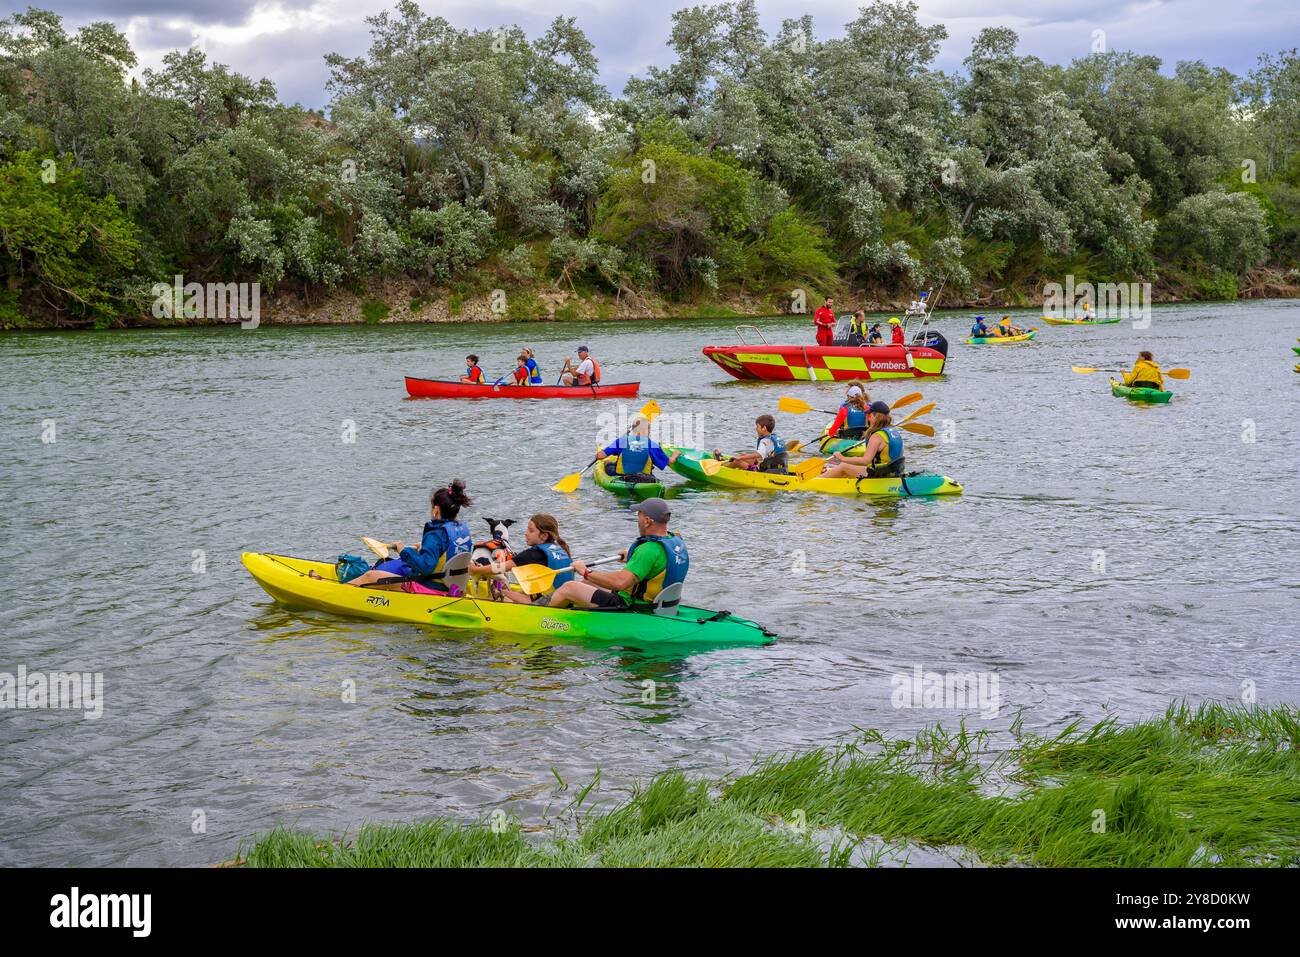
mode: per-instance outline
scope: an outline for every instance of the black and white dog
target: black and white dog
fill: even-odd
[[[495,563],[501,563],[512,558],[513,554],[508,538],[508,528],[515,523],[513,519],[505,519],[485,518],[492,538],[475,544],[471,554],[471,562],[476,565],[489,565]],[[503,576],[493,576],[498,580],[504,582]]]

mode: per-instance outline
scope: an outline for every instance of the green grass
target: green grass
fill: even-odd
[[[278,829],[241,848],[240,861],[251,866],[454,866],[487,867],[616,866],[799,867],[844,865],[858,842],[883,840],[887,845],[947,847],[987,863],[1071,867],[1295,866],[1300,863],[1300,710],[1286,706],[1248,709],[1209,703],[1193,708],[1180,701],[1158,718],[1122,727],[1110,718],[1086,729],[1074,723],[1050,738],[1022,733],[1017,719],[1010,744],[995,749],[989,734],[931,727],[910,739],[891,739],[869,730],[835,746],[760,760],[749,773],[728,782],[693,779],[679,771],[663,772],[610,812],[580,814],[589,786],[570,807],[572,827],[529,838],[514,820],[463,825],[443,820],[394,825],[365,825],[354,837],[325,838]],[[833,844],[817,835],[838,834]]]
[[[365,324],[378,324],[388,317],[390,309],[388,303],[378,300],[366,300],[361,305],[361,313]]]

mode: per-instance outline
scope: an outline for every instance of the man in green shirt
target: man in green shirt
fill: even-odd
[[[625,564],[621,570],[607,572],[590,570],[581,560],[573,560],[574,571],[581,579],[567,582],[552,594],[549,604],[554,607],[601,608],[624,608],[641,604],[651,604],[661,591],[685,580],[689,559],[684,541],[667,529],[671,513],[663,498],[651,498],[632,507],[637,514],[639,537],[620,555]]]

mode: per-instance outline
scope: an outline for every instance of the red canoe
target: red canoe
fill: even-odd
[[[735,378],[745,380],[788,381],[839,381],[857,379],[911,378],[942,375],[945,362],[945,354],[929,347],[893,345],[869,347],[764,344],[755,345],[705,346],[702,353]]]
[[[472,384],[455,381],[425,379],[407,376],[405,381],[408,394],[415,398],[466,398],[483,399],[500,398],[523,399],[549,399],[553,398],[574,399],[632,398],[638,396],[639,382],[585,386],[562,386],[536,385],[530,386],[479,384]]]

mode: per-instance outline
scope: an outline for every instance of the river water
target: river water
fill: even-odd
[[[1159,307],[1150,327],[1044,328],[1029,346],[963,346],[968,312],[937,319],[954,344],[942,380],[874,383],[873,397],[889,400],[921,388],[939,436],[910,439],[909,465],[948,473],[967,487],[957,500],[884,501],[702,490],[674,496],[674,524],[692,548],[691,601],[752,616],[783,636],[773,646],[683,656],[339,619],[275,606],[238,564],[242,549],[328,558],[361,549],[360,534],[417,539],[432,486],[463,477],[476,501],[466,515],[477,536],[484,520],[551,511],[579,555],[607,555],[636,534],[627,506],[586,481],[571,497],[548,487],[586,462],[617,403],[408,401],[402,376],[455,377],[472,349],[495,376],[529,343],[553,376],[559,357],[588,342],[612,381],[639,380],[668,416],[701,444],[734,448],[752,443],[752,419],[789,394],[833,410],[843,386],[736,383],[700,355],[702,345],[737,341],[731,322],[265,328],[10,335],[0,338],[0,484],[4,505],[3,672],[102,672],[103,716],[56,710],[0,710],[0,865],[204,865],[231,858],[241,839],[281,823],[336,833],[368,821],[484,817],[499,808],[537,826],[600,769],[600,801],[616,801],[633,782],[672,766],[711,776],[744,770],[756,755],[825,744],[859,726],[905,735],[935,721],[1004,731],[1023,707],[1025,728],[1048,731],[1074,719],[1146,717],[1175,697],[1300,702],[1296,628],[1300,582],[1300,377],[1293,370],[1300,301]],[[1141,347],[1194,372],[1168,406],[1142,407],[1111,397],[1104,375],[1073,375],[1070,365],[1127,366]],[[996,695],[964,709],[895,707],[893,677],[920,669],[997,678]],[[811,341],[810,322],[778,318],[757,323],[770,341]],[[824,416],[778,416],[787,438],[813,436]]]

